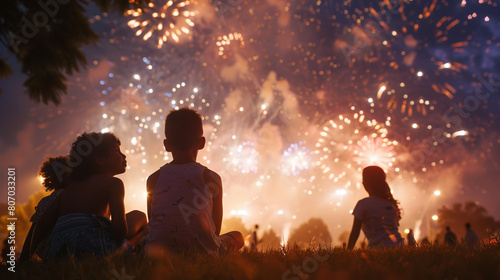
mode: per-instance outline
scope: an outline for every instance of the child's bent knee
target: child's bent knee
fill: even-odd
[[[147,218],[145,213],[141,211],[138,210],[134,210],[126,214],[126,216],[127,220],[142,221],[147,221]]]
[[[235,241],[237,249],[237,250],[241,249],[244,245],[244,238],[241,232],[237,231],[232,231],[225,234],[229,236]]]
[[[137,231],[144,228],[147,224],[147,218],[145,213],[137,210],[134,210],[126,214],[126,218],[129,229],[132,229],[133,231]]]
[[[140,216],[145,216],[145,213],[141,211],[137,210],[133,210],[129,212],[128,211],[127,215]]]

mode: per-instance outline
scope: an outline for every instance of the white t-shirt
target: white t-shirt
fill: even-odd
[[[390,247],[394,247],[404,243],[404,240],[398,231],[398,220],[396,208],[393,202],[377,197],[367,197],[357,202],[352,214],[358,219],[362,221],[362,229],[369,242],[369,247],[377,247],[381,246]]]
[[[215,225],[212,218],[213,205],[213,194],[203,180],[206,167],[198,163],[190,163],[188,164],[166,164],[160,168],[160,175],[152,194],[151,217],[149,223],[150,234],[146,246],[158,246],[177,252],[187,251],[193,248],[213,254],[217,254],[221,245],[221,240],[215,233]]]

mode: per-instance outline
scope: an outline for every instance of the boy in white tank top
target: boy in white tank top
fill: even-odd
[[[236,251],[243,247],[244,241],[242,233],[235,231],[220,235],[223,212],[222,205],[222,183],[219,174],[196,162],[198,150],[204,149],[205,141],[203,134],[202,121],[201,117],[196,111],[186,108],[175,111],[171,111],[166,119],[164,145],[166,150],[172,153],[173,159],[148,177],[147,184],[148,195],[147,204],[150,234],[146,244],[146,251],[151,254],[162,254],[166,251],[179,253],[192,251],[219,254],[231,251]]]

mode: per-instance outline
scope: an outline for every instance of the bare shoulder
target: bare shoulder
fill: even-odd
[[[109,186],[110,193],[111,192],[115,194],[120,194],[124,193],[124,184],[122,180],[120,179],[119,178],[106,176],[106,179],[104,179],[104,183]]]
[[[123,183],[121,179],[114,177],[106,175],[101,174],[93,177],[93,181],[112,186],[123,185]]]
[[[222,185],[222,181],[220,176],[216,172],[206,168],[204,172],[204,179],[206,183],[215,183],[219,185]]]
[[[86,182],[86,183],[90,189],[94,189],[94,190],[99,193],[106,192],[104,193],[119,194],[124,193],[124,184],[122,180],[118,178],[106,175],[101,174],[93,176],[89,181]]]
[[[208,187],[214,196],[216,196],[220,193],[222,193],[222,181],[220,175],[215,172],[207,168],[206,168],[204,172],[204,179],[205,183]]]
[[[157,171],[151,174],[147,179],[147,190],[149,191],[154,189],[158,181],[160,174],[160,170],[157,170]]]

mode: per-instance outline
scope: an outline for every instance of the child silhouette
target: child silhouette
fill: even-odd
[[[244,239],[240,232],[235,231],[220,235],[223,212],[222,205],[222,183],[219,175],[196,161],[198,151],[204,148],[205,143],[201,117],[196,111],[186,108],[175,111],[171,111],[165,120],[165,135],[164,146],[167,151],[172,153],[174,159],[149,176],[147,183],[148,200],[147,201],[150,233],[146,244],[147,252],[151,254],[162,253],[166,251],[179,253],[191,251],[208,253],[217,255],[230,251],[238,251],[244,244]]]
[[[386,181],[386,175],[382,168],[375,166],[369,166],[363,169],[363,185],[370,196],[359,201],[353,210],[354,220],[348,244],[348,249],[353,249],[358,238],[361,228],[369,242],[368,247],[394,247],[405,243],[398,230],[399,222],[401,218],[401,212],[398,206],[398,201],[394,199],[389,186]]]
[[[88,254],[99,255],[107,255],[116,251],[125,245],[130,244],[129,240],[135,240],[147,225],[146,215],[138,210],[125,214],[124,199],[124,186],[122,181],[113,176],[125,172],[126,168],[125,155],[120,152],[120,142],[117,137],[110,133],[93,133],[84,133],[73,143],[67,164],[71,170],[68,176],[68,181],[64,189],[40,218],[34,230],[30,248],[35,248],[49,234],[45,256],[47,259],[64,257],[69,254],[75,257],[80,257]]]
[[[35,208],[35,212],[30,219],[31,226],[23,246],[20,258],[20,262],[23,262],[29,259],[35,254],[40,258],[44,258],[46,240],[42,241],[36,248],[31,248],[31,241],[33,236],[33,232],[40,218],[52,204],[67,185],[68,181],[67,171],[69,168],[67,165],[67,156],[59,156],[57,157],[51,157],[47,158],[40,168],[39,175],[44,179],[42,184],[46,189],[46,191],[52,191],[51,194],[41,199]]]

